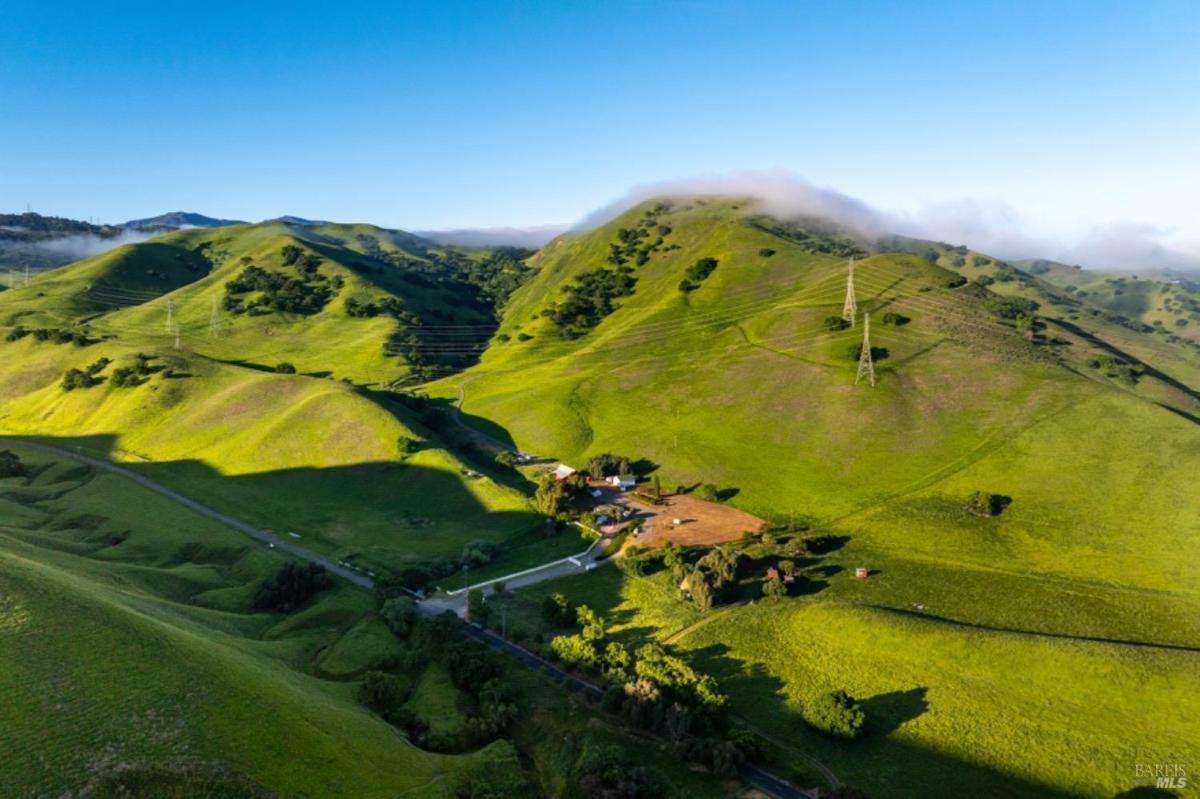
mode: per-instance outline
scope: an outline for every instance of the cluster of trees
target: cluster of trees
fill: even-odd
[[[31,336],[39,342],[49,341],[56,344],[72,343],[80,347],[88,346],[97,343],[98,339],[89,338],[84,332],[65,329],[58,329],[44,328],[28,329],[19,325],[13,328],[6,336],[6,341],[11,342],[19,341],[27,336]]]
[[[1002,297],[997,296],[988,298],[986,306],[992,313],[1004,319],[1014,320],[1024,317],[1031,317],[1040,308],[1040,304],[1033,300],[1020,297]]]
[[[68,369],[64,376],[62,382],[63,391],[69,391],[79,388],[88,388],[99,384],[103,379],[98,374],[112,362],[106,357],[102,357],[82,370],[75,368]]]
[[[667,557],[664,553],[664,564],[670,568],[680,587],[701,612],[707,612],[715,605],[723,600],[734,583],[742,553],[732,548],[718,546],[710,550],[694,564],[689,565],[672,552],[672,564],[667,564]]]
[[[487,743],[505,733],[517,716],[516,695],[510,683],[503,679],[505,663],[498,655],[474,643],[461,640],[458,634],[459,620],[450,613],[431,619],[423,619],[417,614],[415,606],[407,597],[391,595],[386,590],[381,595],[380,616],[405,646],[402,654],[376,664],[376,668],[366,674],[359,689],[359,700],[391,724],[403,730],[414,743],[428,750],[449,753],[466,751]],[[466,718],[460,729],[447,732],[432,732],[427,721],[405,705],[412,693],[413,677],[425,669],[437,666],[444,667],[453,685],[461,692],[459,705]]]
[[[254,610],[288,613],[300,608],[309,602],[315,595],[332,586],[332,581],[324,568],[316,563],[299,564],[294,562],[287,562],[279,571],[263,582],[256,594],[253,604]]]
[[[638,267],[647,263],[654,252],[664,249],[665,239],[672,231],[670,226],[658,223],[658,216],[670,208],[656,208],[645,210],[643,216],[633,228],[620,228],[617,233],[617,241],[610,244],[608,261],[616,267],[622,267],[632,259]]]
[[[1130,385],[1136,385],[1144,373],[1144,369],[1139,365],[1130,363],[1115,356],[1105,354],[1089,359],[1088,367],[1101,371],[1108,377],[1118,379]]]
[[[582,470],[595,479],[602,479],[609,476],[636,474],[635,461],[626,456],[617,455],[612,453],[602,453],[588,457]]]
[[[551,519],[564,520],[571,514],[577,502],[583,495],[586,489],[586,480],[580,473],[563,480],[558,480],[553,475],[547,474],[542,477],[535,492],[535,502],[540,512]]]
[[[281,250],[284,266],[294,266],[299,272],[299,277],[275,271],[269,271],[243,260],[245,268],[237,277],[226,283],[224,306],[228,311],[238,314],[262,315],[273,311],[311,315],[321,311],[343,284],[341,275],[330,279],[318,272],[322,259],[317,255],[305,252],[295,245],[287,245]],[[239,296],[251,292],[262,292],[258,298],[249,301]]]
[[[695,264],[688,267],[685,273],[685,278],[680,282],[678,287],[680,291],[687,293],[699,288],[701,283],[717,268],[718,262],[716,258],[707,257],[699,259]]]
[[[460,560],[461,564],[468,567],[478,567],[486,565],[492,561],[499,552],[499,546],[493,542],[478,540],[464,545]]]
[[[0,451],[0,478],[6,478],[24,476],[28,473],[28,468],[21,460],[19,456],[10,450]]]
[[[589,670],[600,675],[605,688],[602,705],[607,712],[621,715],[631,725],[663,734],[670,740],[676,756],[707,765],[719,776],[730,778],[747,758],[757,755],[757,748],[752,739],[739,731],[729,729],[723,712],[727,699],[712,676],[698,672],[683,659],[671,654],[658,643],[648,643],[632,651],[620,642],[608,639],[605,622],[587,606],[579,606],[576,610],[580,633],[555,637],[550,644],[551,653],[567,667]]]
[[[155,367],[151,365],[152,356],[140,353],[135,356],[134,363],[130,366],[119,367],[113,370],[111,380],[113,385],[119,387],[135,387],[147,381],[151,375],[161,367]]]
[[[911,318],[897,312],[890,311],[884,313],[881,317],[882,324],[900,327],[909,323]]]
[[[787,596],[789,584],[794,580],[797,568],[795,562],[791,560],[784,559],[779,561],[774,573],[769,573],[762,583],[761,588],[763,596],[777,602]]]
[[[823,321],[823,325],[824,329],[833,332],[844,330],[850,326],[850,322],[840,316],[827,316]]]
[[[583,335],[616,310],[615,299],[633,294],[637,278],[632,276],[632,267],[619,267],[615,269],[601,268],[579,274],[571,284],[563,288],[564,298],[543,311],[560,330],[565,338],[576,338]]]

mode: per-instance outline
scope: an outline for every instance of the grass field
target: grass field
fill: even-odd
[[[771,739],[779,768],[812,785],[812,773],[797,752],[826,763],[871,796],[1108,796],[1134,786],[1138,763],[1190,763],[1197,757],[1195,674],[1200,672],[1200,594],[1189,574],[1200,548],[1200,352],[1167,332],[1114,316],[1108,295],[1101,305],[1066,290],[1053,272],[1017,272],[984,255],[934,243],[903,240],[857,252],[858,317],[850,329],[828,320],[841,314],[850,242],[760,218],[743,200],[653,201],[593,230],[555,240],[529,261],[537,270],[504,307],[498,332],[477,365],[433,366],[442,379],[424,386],[442,415],[423,414],[376,389],[414,372],[381,345],[395,330],[384,318],[346,314],[346,300],[384,301],[388,296],[419,317],[487,327],[477,305],[457,303],[421,242],[361,225],[298,230],[275,224],[176,233],[38,277],[30,286],[0,294],[0,324],[67,325],[98,340],[85,348],[27,337],[0,344],[0,429],[111,458],[299,543],[366,569],[388,569],[457,553],[477,538],[506,545],[494,565],[470,572],[473,581],[572,554],[584,548],[571,533],[545,539],[527,494],[531,486],[455,438],[444,410],[462,398],[462,421],[511,447],[576,465],[605,450],[646,460],[668,488],[710,483],[730,504],[776,522],[795,520],[842,546],[807,564],[800,594],[781,603],[723,606],[704,617],[684,602],[663,575],[630,577],[611,567],[499,598],[514,635],[544,641],[537,602],[554,589],[611,614],[623,637],[660,639],[688,653],[726,686],[737,714]],[[165,530],[116,540],[111,494],[86,505],[86,485],[60,495],[57,481],[0,494],[6,575],[18,587],[4,613],[11,629],[34,630],[30,614],[53,615],[55,596],[115,620],[145,647],[186,664],[179,674],[254,674],[225,691],[233,698],[214,728],[231,746],[243,740],[222,724],[257,730],[242,761],[224,750],[195,750],[202,767],[171,779],[233,780],[249,796],[256,782],[288,792],[271,721],[292,726],[310,692],[333,709],[321,716],[361,731],[343,735],[311,729],[312,764],[339,762],[351,738],[364,762],[389,757],[407,776],[374,775],[380,795],[425,785],[448,787],[440,760],[419,752],[393,757],[391,733],[350,703],[347,681],[395,644],[370,613],[367,600],[338,591],[286,621],[265,620],[243,610],[268,555],[205,532],[201,549],[168,548]],[[248,261],[285,269],[277,262],[286,245],[321,257],[323,274],[343,281],[338,297],[317,314],[219,317],[208,335],[213,305]],[[633,230],[645,230],[661,244],[630,261],[633,292],[609,298],[608,311],[567,336],[555,320],[566,287],[608,265]],[[515,740],[543,786],[559,785],[568,769],[548,741],[583,734],[618,740],[606,721],[529,709]],[[871,726],[868,736],[839,745],[811,732],[799,717],[805,701],[839,687],[864,700]],[[427,670],[411,701],[440,724],[454,725],[457,700],[443,675]],[[168,746],[145,732],[128,738],[131,762],[182,762],[193,750]],[[855,385],[855,352],[870,311],[876,386]],[[111,359],[100,385],[65,392],[59,382],[67,369]],[[138,351],[156,356],[143,386],[113,385],[114,368],[135,363]],[[999,516],[980,518],[963,507],[977,489],[1005,497]],[[78,519],[58,527],[46,520],[44,504],[67,498]],[[280,708],[250,725],[249,695],[259,690]],[[1037,321],[1005,313],[1005,299],[1037,302]],[[55,757],[84,763],[91,753],[71,743],[51,748]],[[181,349],[164,328],[168,300],[185,336]],[[65,625],[30,646],[72,647]],[[713,258],[717,268],[681,288],[689,268]],[[1173,326],[1185,297],[1157,298]],[[80,482],[63,463],[38,478]],[[20,712],[31,730],[42,716],[29,699]],[[292,361],[300,374],[272,374],[277,361]],[[401,453],[400,437],[423,441],[417,453]],[[146,661],[147,668],[174,673],[174,660]],[[60,762],[20,778],[34,786]],[[49,678],[25,663],[24,685]],[[476,756],[511,761],[511,749]],[[865,582],[849,577],[858,566],[872,570]]]
[[[5,442],[34,468],[34,477],[0,480],[0,662],[0,695],[4,696],[5,723],[0,731],[6,766],[0,773],[0,793],[8,797],[55,795],[87,789],[107,795],[161,796],[174,789],[185,795],[392,796],[412,788],[429,795],[450,795],[460,775],[473,769],[512,768],[512,750],[504,743],[461,757],[432,755],[413,748],[355,702],[352,684],[313,677],[318,669],[345,676],[359,671],[387,650],[361,643],[382,626],[370,616],[371,596],[343,585],[327,591],[306,609],[288,617],[247,611],[256,583],[281,565],[280,557],[237,534],[118,477]]]
[[[1191,348],[1092,313],[1037,277],[950,288],[956,278],[998,273],[994,259],[954,266],[952,250],[941,248],[932,261],[913,252],[872,254],[856,263],[859,308],[872,312],[872,345],[888,350],[876,363],[877,387],[856,386],[847,347],[862,329],[829,330],[822,320],[841,313],[846,261],[763,229],[733,201],[683,204],[658,218],[680,249],[657,253],[634,271],[638,284],[598,326],[576,339],[561,337],[541,311],[576,274],[601,266],[620,229],[637,225],[649,204],[593,231],[562,238],[539,253],[540,272],[505,308],[504,334],[478,365],[433,387],[443,397],[465,392],[464,418],[497,427],[523,450],[578,465],[589,455],[607,450],[650,460],[667,485],[709,482],[733,494],[731,503],[775,520],[796,519],[847,542],[814,572],[808,593],[777,606],[756,604],[720,610],[702,619],[654,580],[623,579],[612,570],[523,590],[533,599],[557,589],[613,611],[630,635],[666,638],[724,677],[741,715],[787,745],[815,753],[871,795],[1111,795],[1134,785],[1136,763],[1195,759],[1194,699],[1186,687],[1198,667],[1200,597],[1188,575],[1198,553],[1200,446],[1196,358]],[[866,700],[885,724],[863,742],[843,747],[816,737],[799,721],[798,708],[820,691],[841,687]],[[992,311],[997,296],[1036,299],[1047,322],[1025,333]],[[1140,378],[1125,382],[1088,366],[1091,359],[1117,351],[1143,366]],[[968,493],[982,489],[1012,500],[999,516],[981,520],[962,509]],[[677,290],[684,269],[704,256],[720,263],[697,291]],[[537,611],[513,608],[509,622],[537,635]],[[874,573],[865,584],[848,576],[860,565]],[[905,318],[899,325],[882,322],[888,311]]]
[[[1044,635],[958,623],[934,615],[945,595],[935,588],[948,572],[923,570],[919,564],[883,564],[882,575],[861,584],[849,577],[845,564],[858,562],[848,556],[832,557],[822,566],[841,569],[818,582],[826,585],[812,595],[713,610],[705,616],[678,598],[664,574],[634,579],[613,568],[520,590],[529,611],[509,614],[538,630],[537,603],[549,592],[560,591],[616,620],[616,635],[632,643],[650,637],[665,641],[719,678],[740,717],[782,745],[775,756],[782,771],[796,762],[788,747],[817,757],[842,778],[876,796],[1108,796],[1136,785],[1135,764],[1149,762],[1191,763],[1197,756],[1193,685],[1198,656],[1193,636],[1189,651],[1091,641],[1064,634]],[[825,691],[842,689],[862,701],[868,718],[868,734],[852,744],[839,744],[810,731],[801,719],[803,704]],[[925,611],[890,607],[874,599],[889,592],[879,584],[889,581],[924,582]],[[1042,625],[1070,624],[1071,608],[1060,594],[1057,604],[1041,605],[1048,616]]]

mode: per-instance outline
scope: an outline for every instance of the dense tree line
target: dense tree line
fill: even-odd
[[[57,344],[71,343],[80,347],[88,346],[97,343],[98,339],[89,338],[85,332],[65,329],[42,328],[30,329],[17,325],[6,335],[6,341],[11,342],[19,341],[27,336],[31,336],[40,343],[48,341]]]

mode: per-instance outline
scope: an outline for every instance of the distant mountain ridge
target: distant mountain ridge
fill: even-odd
[[[180,229],[190,227],[206,228],[245,223],[240,220],[219,219],[193,212],[173,211],[153,217],[128,221],[119,226],[128,229]]]
[[[552,224],[520,227],[466,228],[435,230],[413,231],[417,235],[444,244],[472,247],[503,246],[538,249],[571,228],[567,224]]]

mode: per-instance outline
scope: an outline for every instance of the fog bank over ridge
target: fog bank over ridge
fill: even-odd
[[[1008,260],[1031,258],[1049,259],[1091,268],[1130,271],[1157,269],[1200,272],[1200,241],[1181,239],[1175,230],[1140,221],[1116,220],[1093,226],[1087,233],[1072,240],[1030,234],[1028,224],[1015,208],[1000,202],[966,199],[935,203],[916,213],[889,212],[830,188],[820,187],[796,175],[784,171],[746,172],[647,183],[633,188],[619,198],[585,216],[573,228],[579,230],[591,229],[641,202],[657,197],[746,197],[756,201],[763,212],[782,218],[815,217],[830,219],[866,237],[896,234],[960,245]]]

